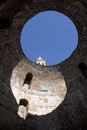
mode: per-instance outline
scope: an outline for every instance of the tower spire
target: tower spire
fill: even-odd
[[[44,60],[40,55],[35,62],[37,64],[44,66],[46,66],[46,60]]]

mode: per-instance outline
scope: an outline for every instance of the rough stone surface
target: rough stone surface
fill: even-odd
[[[84,63],[87,67],[87,1],[85,0],[46,0],[5,0],[0,2],[0,130],[25,130],[23,129],[30,130],[87,130],[87,79],[79,69],[78,66],[80,63]],[[42,11],[46,11],[47,10],[52,10],[59,11],[68,16],[73,21],[77,28],[79,37],[78,45],[76,49],[68,59],[61,63],[53,66],[41,66],[37,65],[26,58],[22,51],[20,44],[20,36],[21,30],[25,22],[30,18]],[[31,103],[33,98],[33,100],[37,100],[30,104],[31,108],[32,113],[29,111],[28,117],[24,120],[18,116],[17,111],[18,111],[19,99],[22,98],[24,90],[29,89],[23,85],[26,75],[29,72],[33,74],[33,78],[32,78],[30,90],[27,91],[27,97],[31,98]],[[43,111],[41,114],[41,109],[38,108],[38,101],[43,100],[42,104],[42,108],[44,103],[48,101],[51,97],[54,102],[54,99],[49,94],[55,94],[56,90],[56,94],[62,102],[54,108],[50,109],[51,110],[43,115]],[[2,29],[2,19],[6,20],[10,24],[4,25]],[[51,105],[55,106],[56,102],[54,105],[49,103],[48,107]],[[47,93],[48,98],[45,98]],[[45,94],[44,98],[43,96],[44,92]],[[55,100],[55,102],[57,101],[59,100]],[[43,110],[45,111],[45,107]],[[41,94],[41,96],[38,95]]]

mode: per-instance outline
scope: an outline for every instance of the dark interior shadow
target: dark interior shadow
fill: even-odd
[[[14,69],[21,59],[21,57],[18,52],[22,50],[18,48],[18,50],[16,49],[15,48],[16,45],[12,42],[9,42],[9,36],[6,36],[7,28],[8,30],[12,22],[10,23],[9,24],[8,20],[4,20],[6,21],[0,21],[0,42],[1,40],[0,45],[0,130],[8,130],[12,129],[12,127],[10,126],[15,125],[13,126],[17,125],[18,126],[16,122],[17,122],[19,119],[21,123],[23,121],[18,117],[17,112],[18,106],[11,89],[10,82],[12,74],[13,69]],[[14,130],[15,128],[15,127],[13,128]],[[21,51],[20,53],[22,53]]]
[[[28,114],[26,120],[21,119],[17,114],[17,112],[18,106],[11,89],[10,82],[11,77],[12,73],[13,70],[20,61],[22,58],[22,53],[20,49],[17,50],[18,44],[18,43],[13,44],[9,42],[9,38],[7,42],[6,40],[5,43],[0,49],[2,53],[3,54],[1,59],[2,63],[3,64],[0,64],[0,105],[0,130],[85,130],[87,129],[87,125],[86,121],[87,117],[87,108],[86,108],[82,94],[85,96],[84,92],[82,93],[81,89],[83,85],[79,84],[76,83],[78,83],[76,80],[75,75],[71,76],[67,70],[67,74],[66,76],[66,72],[62,72],[62,73],[64,77],[67,89],[67,93],[63,102],[54,110],[50,113],[49,114],[40,116]],[[4,20],[6,21],[1,20],[1,29],[6,29],[10,27],[11,23],[12,22]],[[67,75],[70,75],[68,80]],[[74,80],[72,81],[68,82],[72,79]],[[19,52],[20,50],[20,54]]]
[[[13,22],[8,19],[0,19],[0,29],[6,29],[10,27],[12,23]]]

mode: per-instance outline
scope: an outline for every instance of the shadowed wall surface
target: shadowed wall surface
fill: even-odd
[[[32,0],[28,1],[28,0],[5,0],[0,2],[0,129],[5,130],[20,130],[24,129],[29,130],[86,130],[87,128],[87,95],[86,97],[87,91],[87,51],[86,53],[87,47],[87,4],[86,0],[77,0],[79,1],[71,0]],[[73,21],[77,28],[79,33],[79,37],[78,46],[71,56],[65,61],[57,65],[51,66],[41,66],[37,65],[26,58],[22,51],[20,44],[20,36],[21,30],[23,26],[28,19],[32,17],[36,14],[42,11],[46,11],[47,10],[53,10],[58,11],[66,15]],[[45,114],[41,113],[41,114],[36,113],[34,115],[30,110],[25,120],[21,118],[17,113],[20,100],[24,98],[22,94],[23,94],[24,90],[28,90],[23,85],[25,80],[28,73],[33,74],[29,79],[29,91],[26,96],[29,103],[28,95],[30,95],[30,92],[37,96],[39,98],[40,91],[44,88],[40,86],[45,83],[47,94],[49,94],[49,85],[51,94],[54,94],[56,89],[56,93],[60,98],[61,102],[59,106],[54,109],[52,111]],[[37,106],[33,106],[32,109],[37,108]],[[45,94],[44,98],[47,96]],[[62,96],[64,98],[62,101]],[[32,111],[35,112],[35,109]],[[53,105],[49,105],[50,107]],[[32,101],[32,95],[31,98]],[[43,103],[42,106],[43,108]]]

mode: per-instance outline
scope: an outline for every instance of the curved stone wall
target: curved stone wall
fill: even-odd
[[[86,52],[87,48],[87,9],[86,10],[87,4],[86,0],[77,0],[79,1],[71,0],[73,1],[68,0],[62,1],[64,0],[29,0],[31,1],[25,0],[7,0],[0,3],[0,129],[7,130],[7,129],[16,130],[26,129],[35,130],[87,130],[87,125],[86,121],[87,117],[87,95],[86,97],[87,91],[87,56]],[[47,10],[54,10],[59,11],[63,13],[69,17],[73,21],[76,26],[78,30],[79,36],[78,46],[69,59],[57,65],[51,66],[41,66],[37,65],[26,58],[22,51],[20,44],[20,33],[23,26],[25,22],[36,14],[42,11],[46,11]],[[18,110],[20,103],[20,99],[27,99],[28,103],[26,106],[24,101],[24,109],[22,106],[21,109],[23,111],[28,111],[27,115],[24,121],[18,114]],[[42,105],[39,107],[43,107],[42,100],[46,101],[46,105],[48,106],[51,111],[49,111],[43,115],[45,109],[43,109],[41,114],[41,108],[37,110],[37,104],[38,100],[34,101],[34,96],[38,97],[38,98]],[[24,81],[27,73],[32,73],[33,77],[31,81],[30,87],[25,84],[25,86],[23,86]],[[56,98],[53,100],[52,95],[56,94],[61,103],[57,104],[55,101],[56,107],[51,109],[52,103]],[[53,101],[48,103],[51,105],[47,105],[47,101],[51,97]],[[26,89],[27,95],[25,98],[23,94]],[[50,92],[51,96],[49,97],[46,100],[46,94],[48,97]],[[46,93],[44,97],[42,97],[42,93]],[[29,110],[30,106],[32,113]],[[29,98],[31,93],[31,99]],[[36,111],[36,113],[33,112]],[[33,101],[32,99],[33,96]]]

